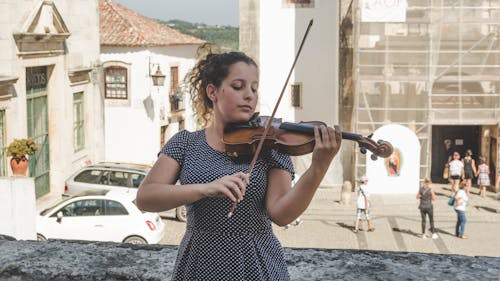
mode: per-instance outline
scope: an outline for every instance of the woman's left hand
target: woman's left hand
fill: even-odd
[[[324,126],[314,127],[315,141],[315,146],[313,150],[312,159],[312,163],[315,163],[321,167],[328,168],[331,162],[340,149],[342,139],[341,132],[340,128],[336,125],[334,130],[334,128]]]

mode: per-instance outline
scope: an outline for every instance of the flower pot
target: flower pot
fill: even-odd
[[[24,156],[20,158],[16,157],[11,159],[10,163],[13,174],[13,175],[18,176],[26,176],[26,174],[28,167],[28,159]]]

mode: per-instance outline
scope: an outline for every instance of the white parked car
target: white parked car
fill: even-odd
[[[112,191],[93,191],[82,195],[70,197],[39,213],[37,217],[36,228],[38,240],[57,239],[104,241],[120,242],[138,244],[157,244],[163,239],[165,232],[165,224],[157,213],[149,213],[140,211],[135,204],[135,192]]]
[[[118,163],[105,162],[86,166],[80,169],[68,178],[65,182],[64,195],[65,197],[82,193],[83,192],[91,190],[121,190],[125,191],[130,190],[136,190],[151,168],[151,166],[138,164]],[[186,209],[184,205],[175,209],[159,213],[163,217],[174,217],[180,221],[186,221]]]

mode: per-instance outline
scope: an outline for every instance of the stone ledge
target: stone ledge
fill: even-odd
[[[136,245],[115,243],[51,240],[47,242],[29,241],[18,241],[8,236],[0,235],[0,280],[15,281],[40,281],[44,280],[66,281],[92,281],[145,280],[150,281],[169,280],[174,264],[177,252],[177,246],[159,245]],[[500,274],[500,258],[490,257],[471,257],[467,256],[377,251],[314,249],[296,249],[286,248],[285,253],[292,280],[459,280],[496,280]]]

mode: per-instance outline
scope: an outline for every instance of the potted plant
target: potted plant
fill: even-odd
[[[28,160],[27,155],[33,155],[36,151],[40,150],[40,147],[36,145],[36,143],[31,139],[14,139],[7,148],[7,156],[13,157],[10,162],[12,170],[14,175],[26,176],[26,172],[28,167]]]

